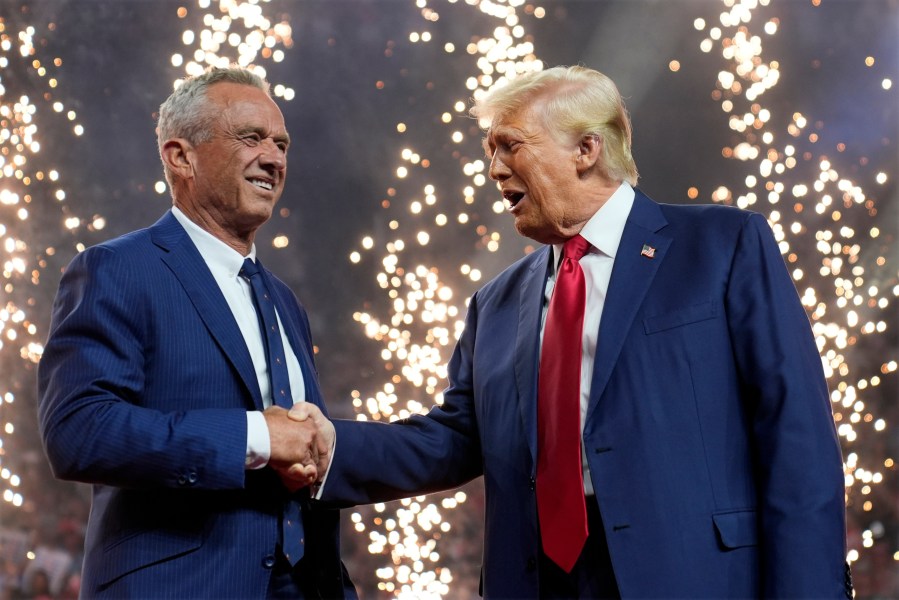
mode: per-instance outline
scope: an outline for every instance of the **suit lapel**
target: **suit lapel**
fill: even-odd
[[[549,259],[552,252],[552,246],[544,246],[537,254],[521,285],[519,319],[515,350],[515,377],[518,391],[519,405],[529,448],[535,465],[537,457],[537,386],[540,327]]]
[[[262,411],[263,404],[253,364],[240,330],[220,289],[199,252],[174,216],[168,211],[151,229],[151,236],[155,244],[166,252],[161,257],[181,284],[211,335],[236,370],[252,397],[255,408]]]
[[[671,242],[671,238],[658,233],[667,224],[659,206],[640,191],[636,191],[636,196],[616,255],[600,323],[587,418],[589,420],[608,382],[630,328]],[[643,255],[644,246],[651,248],[652,258]]]

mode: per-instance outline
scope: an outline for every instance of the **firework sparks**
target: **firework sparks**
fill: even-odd
[[[86,219],[73,215],[66,204],[67,194],[60,172],[40,154],[44,125],[60,124],[73,136],[80,136],[85,132],[76,115],[60,97],[58,73],[63,61],[59,58],[46,58],[41,52],[43,36],[56,28],[52,22],[46,28],[29,25],[18,28],[0,16],[0,254],[0,280],[4,296],[0,306],[0,356],[12,373],[14,363],[33,365],[38,362],[43,351],[42,334],[29,314],[36,304],[35,293],[51,256],[55,256],[60,238],[51,224],[53,243],[45,245],[40,239],[43,228],[40,219],[54,221],[66,232],[73,233],[84,227],[90,230],[103,229],[106,221],[99,215]],[[16,398],[15,382],[6,378],[0,386],[0,488],[3,500],[16,507],[21,507],[26,500],[20,491],[21,479],[16,473],[10,440],[16,429],[14,409]],[[23,93],[24,89],[37,92],[36,97]],[[73,242],[77,251],[84,249],[83,244]]]

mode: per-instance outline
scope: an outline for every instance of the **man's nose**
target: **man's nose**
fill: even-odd
[[[266,139],[262,143],[263,150],[259,158],[261,164],[279,171],[283,171],[286,167],[287,162],[286,151],[279,147],[274,141]]]
[[[510,177],[511,172],[507,165],[503,161],[499,152],[496,152],[491,159],[489,170],[489,175],[491,179],[498,181],[502,181]]]

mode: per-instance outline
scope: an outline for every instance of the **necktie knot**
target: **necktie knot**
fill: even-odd
[[[244,278],[249,280],[250,279],[259,273],[259,269],[256,263],[250,258],[246,258],[243,263],[243,265],[240,270],[239,275]]]
[[[586,255],[590,247],[590,243],[585,238],[578,234],[566,241],[563,247],[563,257],[571,259],[578,262],[582,257]]]

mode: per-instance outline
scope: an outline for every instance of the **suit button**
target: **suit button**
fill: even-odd
[[[526,569],[527,572],[533,572],[536,570],[537,566],[537,561],[533,558],[529,558],[527,562]]]
[[[534,477],[531,477],[529,481],[529,489],[533,492],[536,488],[536,481]]]
[[[275,564],[275,558],[272,554],[267,556],[265,556],[262,563],[264,568],[268,569],[272,569]]]
[[[178,484],[183,486],[184,485],[187,483],[187,480],[185,476],[184,475],[180,475],[178,479]]]
[[[198,481],[198,477],[197,473],[193,472],[191,472],[188,476],[187,480],[190,484],[194,484]]]

